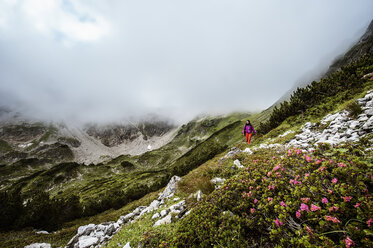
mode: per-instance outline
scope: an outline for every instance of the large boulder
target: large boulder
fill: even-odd
[[[97,225],[93,224],[87,224],[89,225],[82,226],[81,225],[78,229],[77,235],[80,236],[86,235],[88,236],[91,232],[95,230],[95,226]]]
[[[78,244],[77,242],[78,246],[76,247],[81,248],[88,248],[92,246],[97,245],[99,243],[99,239],[97,237],[85,236],[81,236],[79,239]]]
[[[165,189],[159,196],[158,199],[158,201],[161,201],[168,198],[172,197],[176,192],[177,187],[177,183],[182,179],[176,175],[172,177]]]

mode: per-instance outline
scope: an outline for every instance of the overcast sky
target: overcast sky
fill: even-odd
[[[240,110],[259,110],[269,107],[304,75],[319,68],[325,68],[336,56],[344,51],[359,38],[373,17],[373,0],[367,0],[271,0],[250,1],[246,0],[187,0],[183,1],[143,0],[130,1],[120,0],[0,0],[0,105],[6,105],[40,118],[75,119],[82,121],[114,120],[118,118],[160,112],[170,117],[185,120],[203,112],[212,113]]]

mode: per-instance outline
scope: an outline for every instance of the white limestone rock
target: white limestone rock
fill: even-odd
[[[244,168],[243,164],[242,166],[239,160],[237,159],[235,160],[233,161],[235,162],[233,162],[236,167],[240,169]]]
[[[160,215],[159,213],[156,213],[152,216],[152,220],[157,219],[161,216]]]
[[[214,184],[223,184],[226,180],[227,179],[216,177],[210,180],[210,182]]]
[[[171,213],[169,214],[165,217],[161,219],[156,222],[155,221],[154,227],[165,224],[170,224],[172,222],[172,218]]]
[[[160,212],[160,216],[163,217],[167,215],[168,211],[165,209]]]
[[[362,129],[366,130],[370,130],[373,129],[373,116],[371,116],[365,123],[362,127]]]
[[[47,243],[34,243],[29,245],[28,245],[23,248],[51,248],[51,244]]]
[[[88,248],[92,246],[97,245],[99,241],[97,237],[85,236],[81,236],[79,239],[78,244],[77,242],[77,247],[80,248]]]
[[[170,198],[171,197],[176,193],[177,184],[181,179],[181,178],[177,176],[173,176],[166,187],[164,191],[159,195],[158,199],[159,201]]]
[[[93,231],[94,231],[96,225],[94,224],[87,224],[89,225],[82,226],[81,225],[78,229],[77,235],[79,236],[88,235]]]
[[[249,148],[247,148],[242,152],[247,153],[250,155],[254,152]]]

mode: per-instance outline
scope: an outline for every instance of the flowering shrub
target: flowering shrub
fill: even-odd
[[[371,196],[373,172],[371,164],[361,152],[361,148],[347,145],[343,147],[317,149],[311,154],[304,154],[298,149],[292,149],[285,152],[283,156],[255,158],[255,162],[248,154],[241,162],[248,167],[226,182],[224,186],[216,190],[194,208],[190,215],[181,221],[173,237],[169,237],[167,243],[172,247],[209,247],[213,246],[222,247],[272,247],[276,245],[283,247],[373,247],[372,235],[373,223],[373,201]]]

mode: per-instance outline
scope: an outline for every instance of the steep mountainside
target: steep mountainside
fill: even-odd
[[[98,163],[112,159],[122,154],[137,155],[161,147],[171,140],[177,128],[175,125],[168,121],[163,120],[138,122],[139,123],[122,123],[107,125],[95,125],[79,126],[72,124],[37,122],[18,117],[14,118],[2,118],[0,125],[0,141],[3,147],[0,151],[0,161],[3,163],[11,163],[21,159],[37,157],[35,152],[40,153],[38,150],[48,151],[50,147],[56,151],[57,147],[66,150],[70,150],[65,157],[61,156],[53,162],[64,161],[66,162],[71,161],[88,164],[93,163]]]
[[[325,76],[327,76],[344,66],[345,66],[358,59],[362,56],[369,53],[373,53],[373,19],[366,31],[360,39],[351,49],[341,56],[334,61],[330,66]]]
[[[351,47],[347,52],[339,56],[334,61],[327,70],[318,74],[313,73],[312,76],[304,76],[304,78],[311,78],[311,80],[307,80],[301,79],[281,97],[275,102],[271,108],[278,105],[283,102],[289,100],[292,94],[297,88],[301,88],[305,87],[313,81],[315,80],[317,81],[324,77],[329,75],[342,67],[347,65],[364,55],[373,52],[373,19],[365,32],[360,38],[358,42]]]

